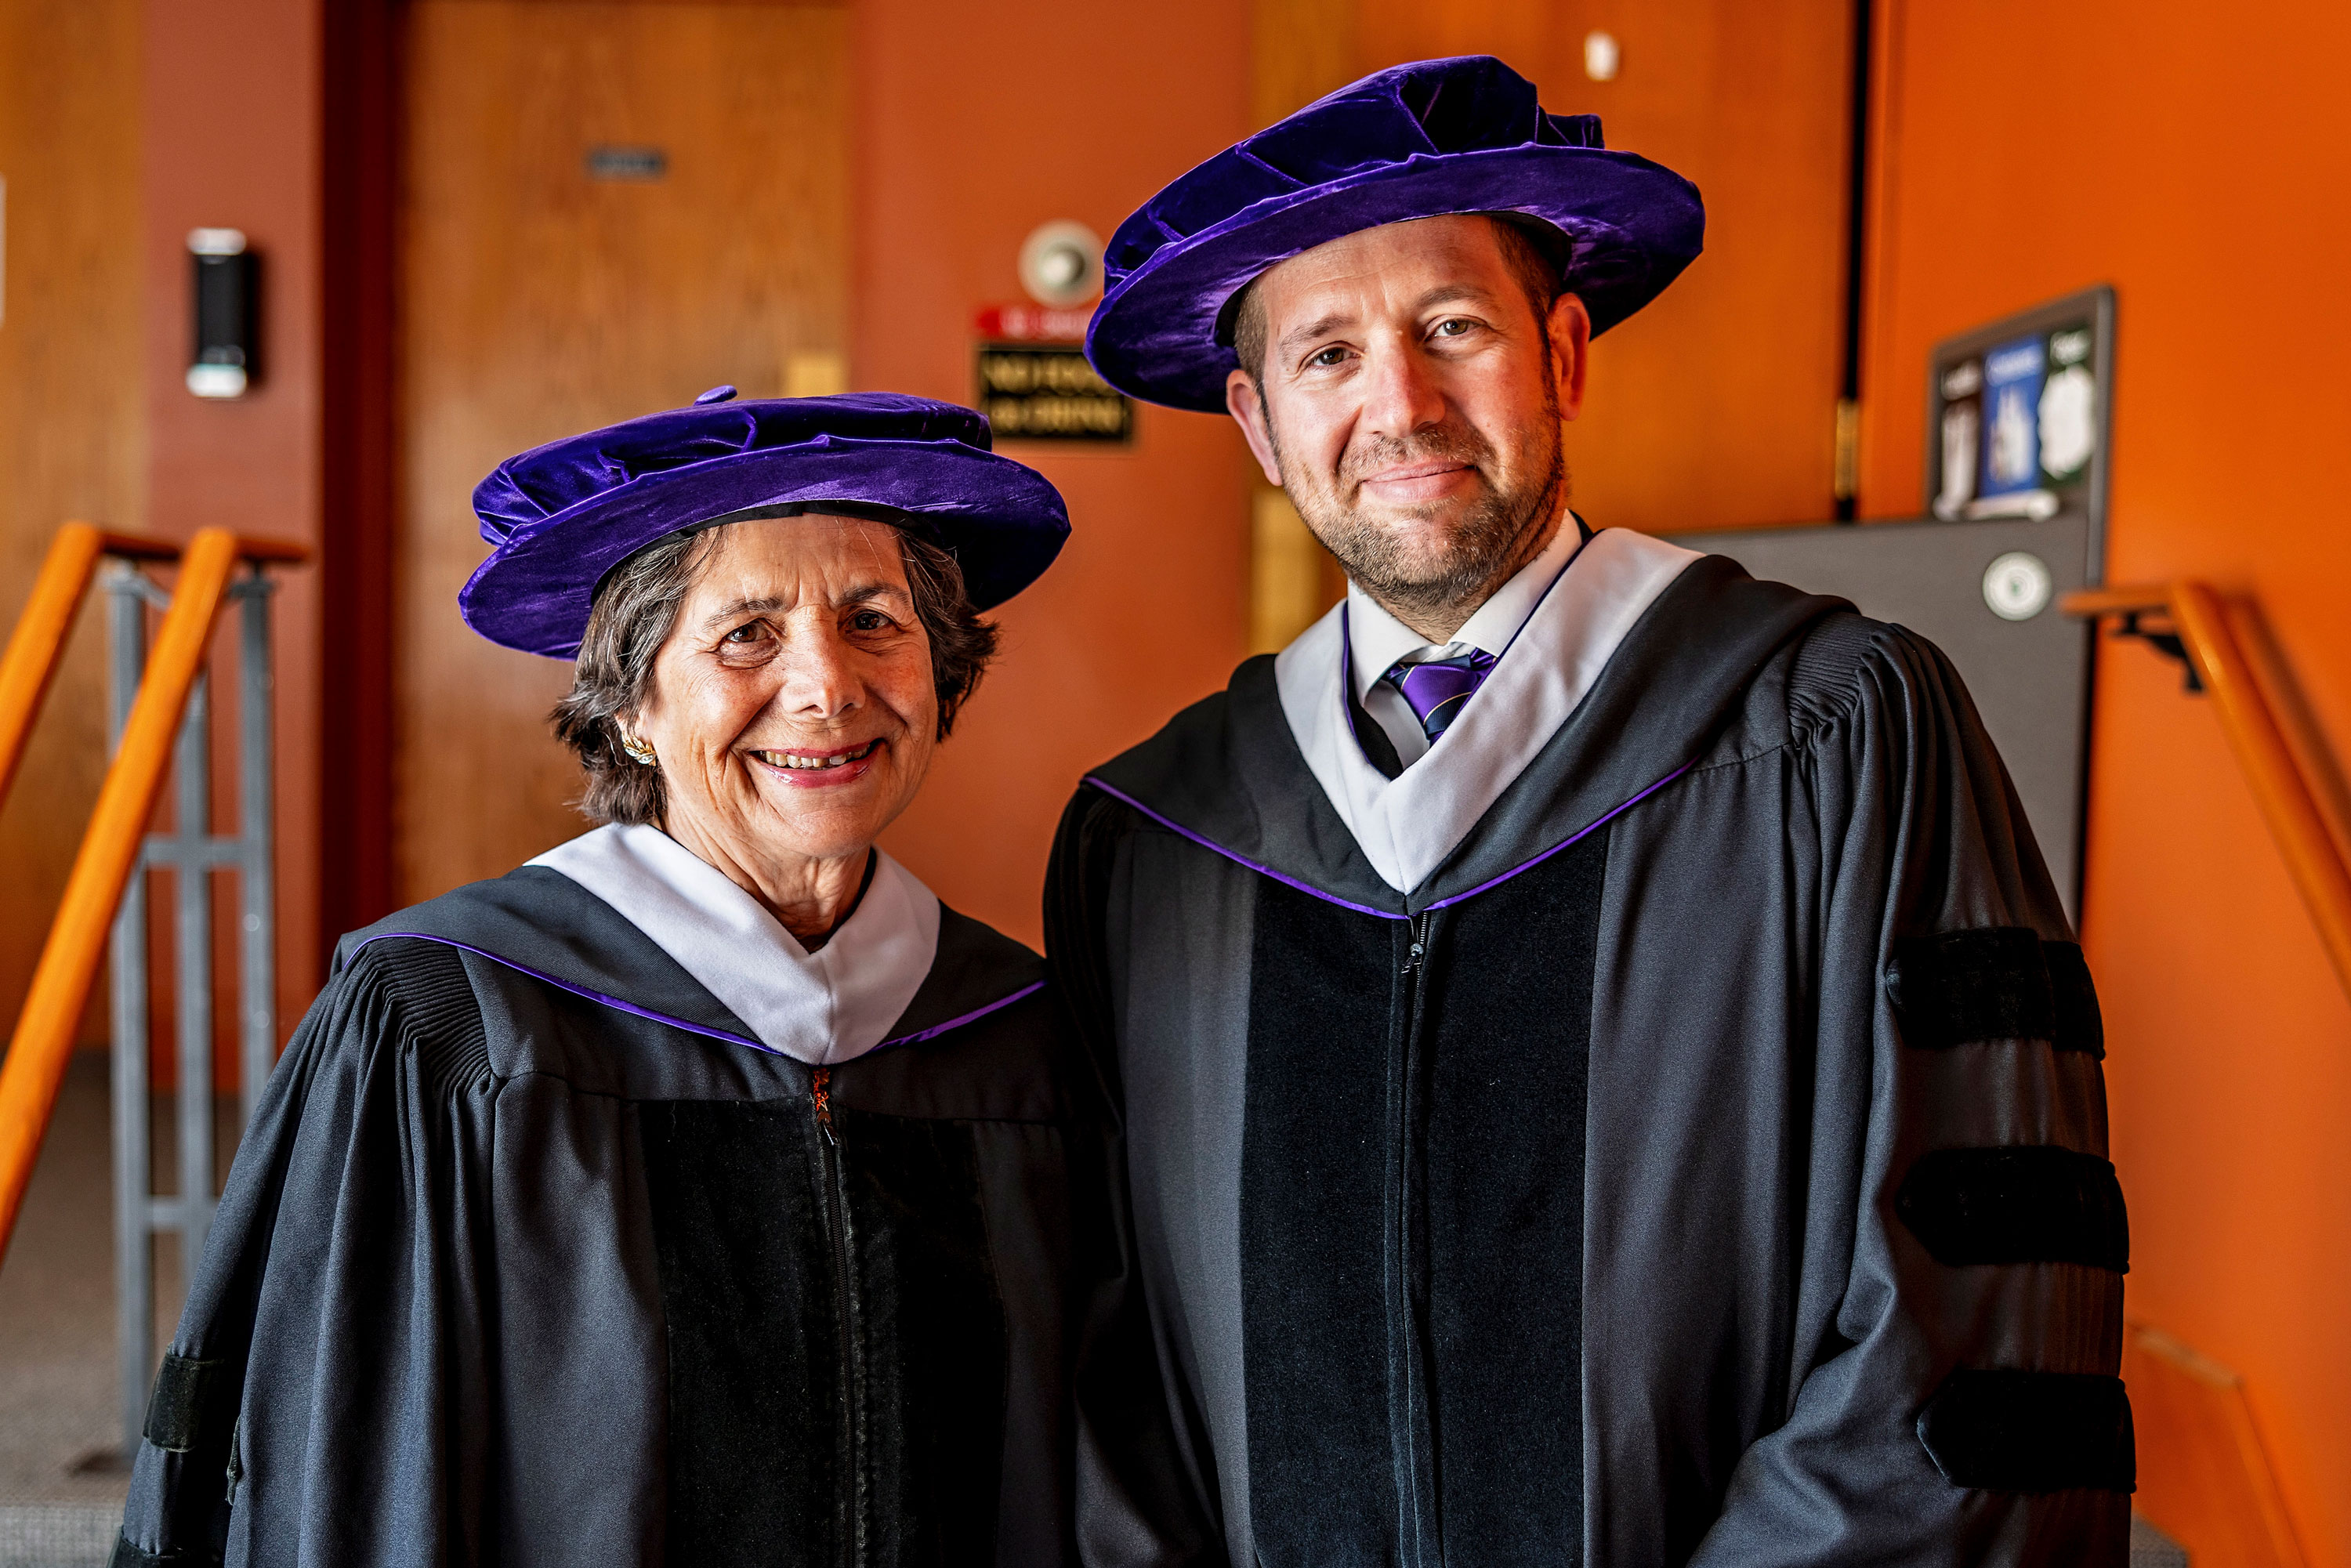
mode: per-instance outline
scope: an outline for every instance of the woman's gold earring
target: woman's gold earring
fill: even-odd
[[[625,729],[620,729],[618,733],[622,748],[632,760],[641,765],[653,766],[658,760],[653,749],[628,733]]]

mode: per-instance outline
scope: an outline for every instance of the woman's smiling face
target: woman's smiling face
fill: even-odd
[[[814,514],[733,524],[714,531],[699,572],[655,658],[646,700],[625,725],[658,755],[666,800],[664,829],[717,864],[730,861],[762,882],[799,862],[858,860],[918,792],[936,747],[939,713],[929,639],[917,615],[895,529],[868,519]]]

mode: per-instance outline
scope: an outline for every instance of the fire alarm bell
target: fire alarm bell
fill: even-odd
[[[232,228],[199,228],[191,232],[187,243],[192,263],[193,343],[186,382],[190,392],[204,398],[232,399],[243,396],[257,374],[256,331],[257,318],[257,258],[248,248],[245,234]]]
[[[1023,244],[1019,261],[1019,275],[1024,287],[1040,305],[1067,308],[1094,298],[1102,290],[1102,241],[1088,226],[1070,219],[1045,224],[1033,230]]]

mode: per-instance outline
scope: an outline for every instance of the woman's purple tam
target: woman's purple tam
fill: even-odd
[[[1583,299],[1597,334],[1630,316],[1660,293],[1700,252],[1705,215],[1697,187],[1666,168],[1629,153],[1604,151],[1597,116],[1552,116],[1540,108],[1534,86],[1497,58],[1479,56],[1413,63],[1381,71],[1307,107],[1184,174],[1119,226],[1105,251],[1106,291],[1088,329],[1087,356],[1106,382],[1137,398],[1204,413],[1224,411],[1226,377],[1237,365],[1227,308],[1243,287],[1270,267],[1345,235],[1390,223],[1448,214],[1506,214],[1548,226],[1560,235],[1564,283]]]
[[[465,622],[495,643],[561,659],[578,653],[598,586],[627,557],[670,535],[741,517],[831,510],[883,518],[930,538],[957,557],[973,604],[985,610],[1015,595],[1050,566],[1070,531],[1064,503],[1051,484],[1027,465],[992,454],[990,429],[983,415],[958,405],[891,393],[734,402],[729,387],[705,393],[695,406],[656,413],[538,447],[503,462],[473,493],[483,538],[495,548],[458,595]]]

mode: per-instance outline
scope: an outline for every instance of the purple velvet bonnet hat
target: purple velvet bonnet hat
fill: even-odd
[[[626,558],[670,535],[745,517],[829,510],[880,517],[930,538],[956,556],[973,604],[986,610],[1020,592],[1053,562],[1070,530],[1063,501],[1052,484],[1026,465],[994,454],[985,416],[959,405],[892,393],[733,402],[733,387],[705,392],[695,406],[655,413],[537,447],[501,463],[473,493],[482,537],[495,548],[458,595],[465,622],[495,643],[559,659],[577,655],[598,586]]]
[[[1700,252],[1705,215],[1697,187],[1667,169],[1630,153],[1604,151],[1598,117],[1544,113],[1532,84],[1492,56],[1415,62],[1378,72],[1310,105],[1185,173],[1120,225],[1105,251],[1106,291],[1088,329],[1087,356],[1106,382],[1137,398],[1193,411],[1223,412],[1227,374],[1237,366],[1226,309],[1242,287],[1272,266],[1347,234],[1398,221],[1458,214],[1507,214],[1554,230],[1566,285],[1584,300],[1596,335],[1632,315],[1661,292]]]

